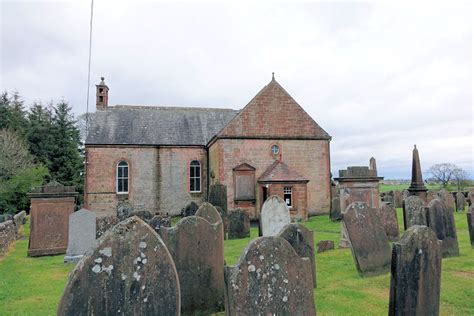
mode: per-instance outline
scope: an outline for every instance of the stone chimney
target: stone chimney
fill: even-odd
[[[106,110],[108,106],[108,93],[109,89],[107,85],[105,84],[104,77],[101,77],[101,82],[97,85],[96,86],[96,109],[99,110]]]
[[[425,186],[423,181],[420,160],[418,150],[414,144],[412,163],[412,175],[410,187],[408,189],[410,195],[415,195],[419,196],[422,200],[426,201],[426,192],[427,190]]]

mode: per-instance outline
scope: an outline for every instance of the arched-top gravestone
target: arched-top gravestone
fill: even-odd
[[[215,207],[212,204],[205,202],[201,204],[195,215],[203,218],[206,219],[209,223],[214,224],[222,224],[223,222],[221,217],[219,213]]]
[[[342,218],[341,211],[341,207],[340,196],[336,196],[332,198],[331,204],[330,215],[330,219],[333,221],[338,221]]]
[[[463,211],[465,207],[466,201],[466,199],[463,193],[461,192],[457,192],[456,195],[456,210],[459,211]]]
[[[407,230],[402,236],[399,242],[393,243],[390,294],[389,315],[439,315],[439,310],[440,289],[441,277],[441,251],[436,234],[429,227],[414,225]]]
[[[227,205],[227,190],[226,186],[220,183],[215,183],[217,184],[210,185],[209,190],[208,202],[215,206],[217,206],[221,208],[224,212],[226,215],[228,210]]]
[[[58,315],[110,315],[114,314],[131,315],[179,315],[180,305],[180,292],[177,272],[170,254],[160,237],[145,223],[136,216],[125,220],[106,232],[98,241],[94,249],[90,250],[81,260],[71,274],[58,308]]]
[[[274,236],[278,234],[283,227],[291,222],[289,210],[285,202],[280,198],[276,196],[270,196],[265,202],[262,207],[260,218],[261,222],[262,234],[264,236]]]
[[[390,241],[394,241],[398,239],[399,235],[399,229],[396,211],[396,209],[391,205],[383,203],[382,206],[376,209],[377,214],[383,226],[387,236]]]
[[[89,249],[93,247],[96,239],[96,214],[86,209],[83,208],[70,215],[69,219],[68,246],[64,260],[64,262],[76,262],[80,260]]]
[[[226,290],[226,315],[316,315],[316,310],[314,302],[312,277],[310,272],[311,264],[309,258],[301,258],[285,239],[278,237],[261,237],[252,241],[243,252],[236,266],[225,266]]]
[[[380,221],[374,209],[370,208],[364,202],[354,202],[348,206],[343,216],[343,223],[346,229],[351,246],[353,256],[358,272],[363,276],[368,276],[381,274],[389,271],[391,262],[391,255],[390,246],[387,237]]]
[[[438,239],[442,241],[442,245],[441,245],[443,257],[459,256],[459,250],[457,238],[457,234],[455,224],[454,216],[452,207],[448,207],[439,199],[435,199],[430,202],[428,210],[428,225],[436,234]]]
[[[426,211],[425,205],[423,200],[419,197],[415,195],[416,196],[409,196],[403,200],[403,210],[404,224],[405,230],[414,225],[422,225],[427,226]]]
[[[170,228],[160,227],[158,232],[171,253],[178,272],[181,292],[181,312],[184,314],[198,314],[211,313],[223,310],[224,306],[224,244],[222,222],[214,224],[209,223],[206,219],[198,216],[190,216],[182,219],[174,226]]]
[[[314,247],[314,238],[313,231],[311,231],[302,225],[298,223],[290,223],[285,226],[279,233],[277,236],[287,240],[290,244],[295,250],[298,255],[303,258],[309,258],[311,262],[311,269],[313,281],[313,286],[316,287],[316,267]]]
[[[455,208],[455,199],[453,195],[447,190],[443,188],[438,192],[438,196],[441,201],[445,206],[445,207],[453,209]]]

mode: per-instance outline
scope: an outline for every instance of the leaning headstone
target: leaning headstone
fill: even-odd
[[[173,227],[169,228],[161,227],[158,231],[163,240],[170,252],[174,261],[178,272],[181,292],[181,312],[184,314],[208,314],[224,310],[224,243],[222,225],[222,220],[218,223],[212,224],[203,218],[198,216],[189,216],[182,219]]]
[[[394,190],[393,193],[393,204],[395,208],[401,208],[403,205],[403,195],[401,191],[399,190]]]
[[[468,227],[471,245],[472,248],[474,248],[474,204],[472,205],[471,205],[468,212],[467,213],[467,217]]]
[[[132,212],[134,211],[132,206],[129,202],[124,200],[125,201],[120,201],[118,202],[116,210],[118,219],[121,221],[129,217]]]
[[[184,217],[190,216],[194,216],[199,207],[194,201],[191,201],[189,204],[184,207],[181,211],[181,216]]]
[[[110,315],[114,314],[127,315],[180,315],[180,290],[177,272],[172,258],[161,238],[145,223],[136,216],[125,220],[106,232],[98,241],[94,249],[90,250],[81,260],[71,274],[58,307],[58,315]]]
[[[441,250],[436,235],[429,227],[414,225],[409,228],[402,236],[399,242],[394,243],[392,253],[391,281],[390,292],[389,315],[439,315],[440,288],[441,278]]]
[[[298,223],[290,223],[285,226],[279,233],[277,236],[287,240],[290,244],[295,250],[298,255],[303,258],[309,258],[311,262],[311,269],[313,281],[313,286],[316,287],[316,267],[314,247],[314,236],[313,231],[311,231],[302,225]]]
[[[342,216],[341,211],[341,207],[340,198],[341,197],[337,196],[332,199],[331,204],[330,214],[330,218],[332,221],[336,221],[341,220]]]
[[[453,210],[453,208],[447,207],[439,199],[435,199],[430,202],[427,215],[428,221],[428,226],[436,233],[438,240],[441,240],[442,242],[441,248],[443,257],[459,256],[459,250]]]
[[[280,197],[274,196],[271,196],[264,202],[261,213],[262,236],[274,236],[278,234],[283,227],[291,222],[289,210],[285,202]]]
[[[248,214],[242,209],[239,208],[229,212],[228,217],[229,224],[228,233],[228,239],[237,239],[250,237],[250,220]]]
[[[69,220],[69,231],[68,246],[64,260],[65,263],[79,261],[89,249],[93,247],[96,239],[96,217],[95,213],[83,208],[70,215]]]
[[[463,211],[465,207],[466,201],[464,194],[461,192],[457,192],[456,197],[456,210],[459,211]]]
[[[226,315],[316,315],[313,292],[313,285],[310,272],[311,264],[309,258],[301,258],[285,239],[278,237],[261,237],[252,241],[243,252],[236,266],[225,266],[226,299]]]
[[[317,247],[317,253],[321,253],[329,250],[333,250],[334,248],[334,241],[330,240],[322,240],[318,242]]]
[[[394,241],[398,239],[399,235],[399,229],[397,217],[396,210],[393,206],[387,204],[383,204],[380,208],[376,209],[377,216],[378,216],[389,240],[390,241]]]
[[[155,215],[148,223],[156,232],[161,227],[171,227],[171,217],[167,215],[163,215],[159,214],[160,215]]]
[[[353,256],[358,272],[363,276],[378,275],[390,271],[391,255],[390,246],[386,235],[381,223],[374,210],[370,208],[363,202],[355,202],[349,205],[343,216],[343,223],[347,230]]]
[[[404,199],[403,204],[403,208],[404,226],[405,230],[414,225],[422,225],[427,226],[426,213],[426,209],[423,200],[417,196],[413,195],[415,196],[410,196]]]

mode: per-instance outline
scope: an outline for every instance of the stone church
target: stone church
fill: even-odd
[[[272,80],[241,110],[215,108],[108,105],[109,89],[103,79],[96,87],[96,111],[92,117],[85,145],[86,155],[85,206],[99,215],[109,215],[115,212],[119,200],[127,200],[134,208],[170,214],[179,214],[182,208],[192,201],[200,203],[206,200],[209,185],[219,182],[227,186],[228,209],[242,208],[253,218],[257,217],[267,196],[276,195],[285,200],[293,217],[307,218],[308,214],[328,213],[330,208],[330,135],[315,122],[272,76]]]

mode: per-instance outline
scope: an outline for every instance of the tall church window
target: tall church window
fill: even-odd
[[[234,190],[235,194],[234,199],[237,201],[255,201],[255,168],[245,163],[238,166],[233,169],[234,173]]]
[[[284,187],[284,200],[287,206],[290,208],[292,207],[292,188],[290,187]]]
[[[120,161],[117,166],[117,182],[116,187],[117,193],[121,194],[125,194],[128,193],[129,189],[129,167],[128,163],[124,161]]]
[[[201,192],[201,167],[199,161],[196,160],[192,160],[190,164],[190,192]]]

